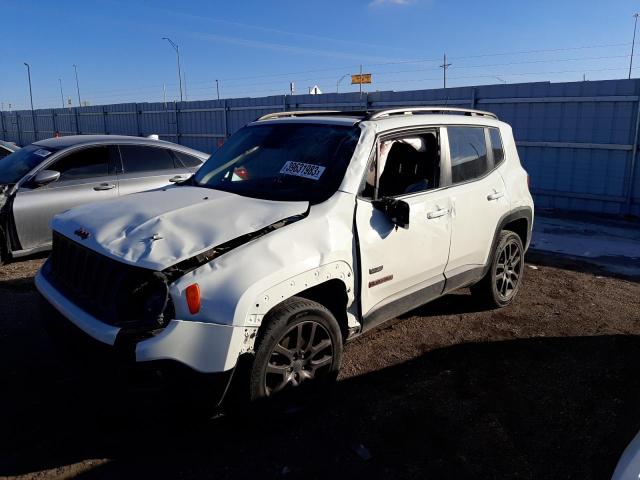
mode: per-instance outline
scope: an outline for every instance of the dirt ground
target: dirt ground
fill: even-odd
[[[450,295],[364,335],[347,346],[340,380],[324,399],[303,410],[265,416],[241,412],[206,421],[190,422],[174,415],[175,406],[155,392],[108,382],[100,388],[99,378],[81,378],[60,363],[39,324],[32,278],[42,259],[0,266],[0,475],[45,478],[169,477],[174,478],[475,478],[547,478],[609,479],[622,450],[640,428],[640,282],[614,278],[570,261],[540,256],[529,258],[524,287],[516,304],[499,311],[480,311],[466,291]]]

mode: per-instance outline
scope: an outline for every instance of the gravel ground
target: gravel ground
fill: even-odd
[[[576,262],[532,255],[521,294],[515,304],[499,311],[481,311],[465,290],[446,297],[364,335],[347,346],[340,380],[325,398],[299,411],[261,416],[255,412],[241,412],[208,421],[191,422],[174,414],[176,406],[153,390],[82,377],[64,367],[39,325],[32,279],[41,258],[0,267],[0,475],[45,478],[85,477],[92,478],[132,477],[237,478],[256,476],[263,478],[559,478],[608,479],[621,452],[640,427],[640,282],[612,277]]]

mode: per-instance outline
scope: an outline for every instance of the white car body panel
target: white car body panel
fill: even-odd
[[[75,231],[81,228],[91,232],[91,236],[83,241],[83,245],[126,263],[155,270],[161,270],[172,265],[246,233],[253,232],[285,218],[305,212],[309,205],[305,202],[277,202],[254,199],[211,189],[182,186],[135,194],[99,204],[84,205],[55,216],[51,225],[53,229],[73,239]],[[154,236],[162,237],[153,241]]]

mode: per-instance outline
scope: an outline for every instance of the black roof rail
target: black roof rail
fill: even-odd
[[[471,116],[478,116],[498,119],[497,115],[490,112],[471,109],[452,107],[428,106],[430,107],[402,107],[379,110],[371,112],[364,120],[374,120],[399,115],[428,114],[459,114]]]

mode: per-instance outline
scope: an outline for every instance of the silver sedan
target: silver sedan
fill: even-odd
[[[9,155],[0,161],[0,261],[19,257],[49,249],[51,245],[50,219],[56,214],[81,204],[105,200],[128,194],[152,189],[187,180],[209,156],[205,153],[168,142],[147,138],[105,135],[97,136],[81,135],[43,140],[24,147]]]

